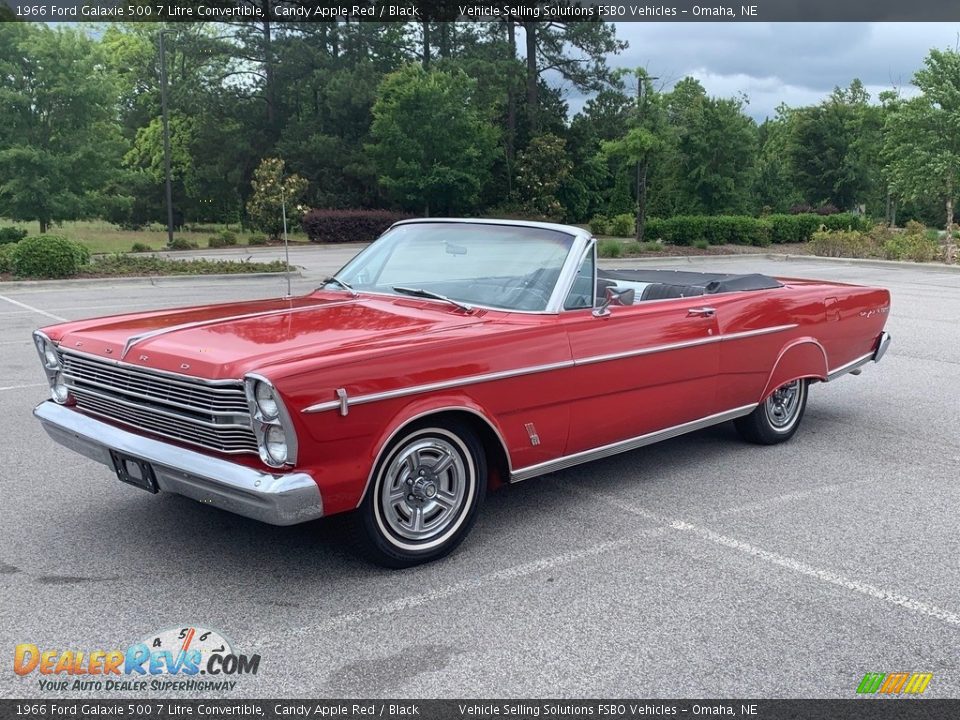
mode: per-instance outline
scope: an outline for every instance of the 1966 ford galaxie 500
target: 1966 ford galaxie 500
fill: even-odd
[[[153,492],[169,491],[265,522],[284,525],[354,510],[359,543],[375,561],[391,566],[406,566],[442,557],[460,544],[475,521],[488,486],[523,480],[733,419],[743,438],[762,445],[783,442],[794,434],[803,416],[810,384],[829,381],[882,358],[890,339],[884,329],[891,298],[885,289],[764,276],[652,270],[599,270],[594,238],[580,228],[529,222],[431,219],[400,222],[307,296],[131,314],[53,325],[35,332],[36,345],[53,395],[34,412],[54,440],[113,469],[120,479]]]

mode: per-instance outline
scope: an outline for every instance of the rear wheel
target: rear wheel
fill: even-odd
[[[403,568],[438,559],[452,552],[469,533],[482,503],[486,484],[486,458],[481,444],[471,429],[460,423],[437,424],[423,423],[406,430],[383,455],[375,471],[372,483],[360,507],[358,522],[365,554],[374,562],[387,567]]]
[[[750,414],[734,421],[737,429],[744,439],[752,443],[771,445],[783,442],[791,438],[798,428],[804,413],[807,400],[808,383],[807,379],[798,379],[780,386]]]

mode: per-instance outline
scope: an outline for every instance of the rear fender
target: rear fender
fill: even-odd
[[[814,378],[822,381],[826,381],[828,369],[826,352],[821,344],[815,339],[808,337],[794,339],[782,349],[776,361],[765,386],[762,394],[758,401],[762,402],[778,387],[786,383],[802,378]]]

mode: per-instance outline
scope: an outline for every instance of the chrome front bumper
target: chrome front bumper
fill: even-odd
[[[218,508],[274,525],[290,525],[315,519],[323,515],[322,497],[314,480],[304,473],[273,474],[141,436],[121,429],[47,400],[36,407],[34,413],[52,439],[70,449],[114,469],[110,449],[150,462],[153,468],[159,489],[181,495]]]

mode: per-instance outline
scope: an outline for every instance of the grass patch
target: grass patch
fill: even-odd
[[[600,241],[597,248],[598,255],[602,258],[619,258],[623,251],[623,244],[621,241],[613,239],[606,239]]]
[[[180,260],[153,256],[141,256],[119,253],[98,258],[81,270],[80,277],[111,277],[134,276],[236,274],[270,272],[285,272],[286,266],[283,261],[259,262],[199,259]]]
[[[62,226],[52,226],[47,233],[59,236],[84,244],[93,254],[128,253],[134,244],[145,246],[151,251],[159,251],[167,248],[167,236],[165,227],[155,224],[143,230],[124,230],[107,222],[99,220],[64,222]],[[196,225],[176,231],[175,237],[183,237],[189,242],[197,244],[199,248],[207,248],[211,233],[233,232],[238,245],[248,245],[249,237],[261,235],[254,232],[240,232],[236,225]],[[5,218],[0,218],[0,227],[21,227],[27,229],[31,236],[39,233],[38,223],[17,223]],[[289,232],[290,243],[308,243],[308,238],[298,228],[297,232]]]

